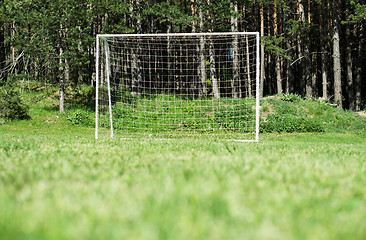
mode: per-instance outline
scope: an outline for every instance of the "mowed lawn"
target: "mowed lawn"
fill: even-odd
[[[260,143],[242,143],[219,140],[198,139],[194,140],[94,140],[92,129],[73,127],[53,129],[15,127],[4,125],[0,127],[0,240],[25,239],[231,239],[366,239],[366,138],[352,134],[277,134],[261,135]]]

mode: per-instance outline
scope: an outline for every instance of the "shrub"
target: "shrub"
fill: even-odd
[[[261,122],[260,128],[262,132],[266,132],[270,133],[275,132],[324,132],[325,128],[324,124],[316,119],[311,118],[307,117],[300,117],[289,114],[269,114],[266,121]]]
[[[66,101],[71,104],[76,105],[81,105],[85,106],[92,107],[94,108],[95,104],[95,89],[93,86],[85,85],[80,85],[75,88],[68,87],[66,90]]]
[[[9,79],[0,84],[0,118],[15,119],[25,119],[29,118],[28,111],[29,107],[25,104],[23,99],[19,90],[16,86],[15,81],[11,78],[9,78]]]
[[[91,116],[92,112],[88,112],[87,110],[79,109],[78,109],[74,111],[68,111],[66,118],[67,121],[74,125],[81,125],[89,127],[93,127],[95,123],[92,114]]]
[[[280,95],[280,99],[283,101],[295,102],[301,100],[301,96],[297,94],[289,93],[287,94],[282,94]]]

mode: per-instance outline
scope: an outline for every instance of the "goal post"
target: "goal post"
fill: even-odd
[[[259,138],[259,56],[260,47],[259,32],[235,32],[233,33],[187,33],[165,34],[107,34],[97,35],[96,42],[96,105],[95,138],[105,137],[112,138],[194,138],[203,137],[257,142]]]

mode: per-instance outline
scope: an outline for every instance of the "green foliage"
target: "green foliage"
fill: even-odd
[[[291,93],[287,93],[289,94],[282,94],[280,95],[280,99],[283,101],[287,101],[294,102],[298,101],[302,99],[300,95]]]
[[[278,97],[266,99],[261,104],[266,107],[262,109],[262,120],[260,124],[260,128],[262,132],[354,132],[362,135],[366,135],[366,121],[365,117],[360,116],[353,112],[334,108],[325,102],[312,99],[302,99],[298,94],[283,94]]]
[[[291,19],[287,21],[288,28],[286,30],[289,35],[295,35],[301,32],[303,25],[304,24],[303,21],[296,19]]]
[[[359,1],[355,0],[357,1],[350,1],[351,5],[353,6],[355,10],[354,9],[354,14],[352,14],[349,16],[349,20],[352,22],[357,22],[366,19],[366,5],[364,4],[360,4]]]
[[[87,127],[91,127],[91,128],[95,126],[95,120],[94,122],[95,116],[92,112],[91,112],[85,109],[79,109],[81,108],[77,109],[71,109],[67,110],[66,116],[66,120],[72,124],[75,125],[81,125]]]
[[[284,39],[284,37],[272,36],[264,36],[260,39],[262,40],[262,44],[265,46],[265,50],[272,54],[275,54],[280,56],[281,58],[290,59],[290,57],[286,55],[285,51],[286,50],[280,47]]]
[[[162,23],[166,23],[166,22],[170,23],[174,26],[176,26],[176,30],[175,28],[174,31],[180,31],[179,26],[181,27],[184,26],[184,28],[190,26],[195,17],[189,15],[182,10],[184,10],[178,1],[174,1],[176,2],[163,2],[155,3],[149,7],[147,7],[142,11],[144,15],[154,15],[156,19],[159,19]]]
[[[267,133],[276,132],[286,132],[290,133],[297,132],[324,132],[325,128],[323,124],[319,119],[315,119],[306,117],[298,117],[291,114],[269,114],[265,122],[261,122],[260,128],[262,132],[269,132]]]
[[[14,70],[20,72],[24,70],[31,76],[40,80],[46,79],[56,85],[66,66],[69,68],[72,81],[77,82],[76,77],[83,76],[84,83],[90,79],[94,71],[95,47],[95,35],[102,33],[162,33],[170,29],[171,32],[189,32],[194,30],[198,32],[226,32],[231,31],[231,17],[237,17],[239,24],[239,31],[259,31],[259,9],[263,8],[266,28],[262,40],[267,52],[271,55],[270,60],[276,55],[288,60],[292,58],[296,61],[283,67],[287,68],[291,66],[294,75],[301,74],[302,69],[308,69],[310,55],[319,61],[321,54],[326,59],[330,57],[329,52],[331,28],[327,27],[318,27],[330,22],[333,14],[329,14],[332,4],[328,5],[329,1],[318,0],[310,2],[308,7],[304,1],[306,16],[323,16],[305,22],[299,14],[300,8],[292,1],[278,0],[274,1],[258,0],[260,1],[242,0],[238,1],[222,0],[205,1],[201,0],[189,1],[172,0],[166,1],[86,0],[55,0],[51,1],[29,0],[20,1],[16,0],[5,0],[0,6],[1,32],[5,37],[5,41],[0,43],[2,51],[1,55],[7,57],[6,62],[10,62],[13,52],[15,58],[20,55]],[[350,0],[339,6],[341,11],[346,12],[339,17],[345,18],[348,14],[350,19],[342,19],[359,23],[351,25],[352,34],[360,37],[352,39],[352,46],[363,40],[360,26],[366,17],[366,6],[363,0]],[[269,68],[273,65],[267,63],[266,68],[270,86],[274,83],[273,71]],[[274,32],[274,7],[277,7],[277,22],[279,31]],[[273,94],[276,88],[267,88],[265,94]],[[295,79],[294,86],[300,86],[301,77]],[[200,11],[202,15],[202,29],[200,29]],[[237,4],[239,11],[234,11],[233,4]],[[351,54],[356,61],[357,50]],[[303,51],[296,51],[295,45],[299,46]],[[302,52],[303,58],[298,54]],[[330,92],[334,91],[331,86]]]
[[[233,9],[231,9],[230,4],[230,0],[221,0],[219,1],[211,1],[205,6],[203,6],[203,9],[208,9],[206,10],[210,13],[207,13],[215,20],[211,22],[209,21],[206,22],[208,26],[208,29],[214,29],[217,31],[226,31],[224,30],[230,29],[231,25],[230,21],[230,17],[235,14],[233,13]],[[241,18],[241,15],[237,14],[237,17]]]
[[[80,85],[75,88],[71,88],[69,87],[66,91],[66,102],[74,106],[80,106],[80,105],[88,107],[94,109],[95,107],[95,88],[92,86],[84,85]]]
[[[52,80],[57,79],[57,69],[66,66],[64,62],[60,64],[59,58],[66,60],[71,71],[79,70],[87,74],[90,63],[90,56],[88,51],[94,42],[94,37],[90,35],[91,29],[89,24],[92,20],[91,9],[91,5],[87,7],[88,2],[82,2],[74,0],[55,0],[53,1],[7,1],[6,10],[8,13],[9,22],[16,22],[16,30],[10,35],[6,35],[6,42],[9,42],[16,49],[24,54],[24,58],[33,63],[40,75],[44,74],[44,68],[49,69],[45,72],[50,72],[54,74],[43,76]]]
[[[15,119],[25,119],[29,118],[28,111],[29,107],[25,104],[20,92],[20,89],[16,86],[16,82],[10,75],[7,81],[0,84],[0,118]]]

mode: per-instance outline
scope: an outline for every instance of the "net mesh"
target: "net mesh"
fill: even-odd
[[[97,60],[97,132],[98,136],[107,135],[116,138],[139,138],[143,137],[166,138],[210,136],[242,140],[254,140],[256,135],[256,116],[258,109],[256,100],[257,82],[257,35],[244,34],[240,35],[229,35],[137,35],[99,36],[99,52]]]

